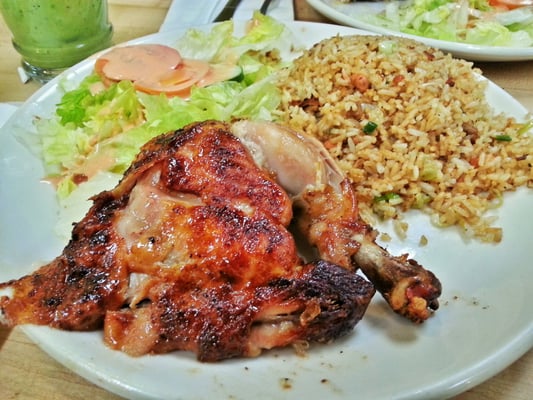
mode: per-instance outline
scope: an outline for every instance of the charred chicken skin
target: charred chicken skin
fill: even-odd
[[[158,137],[145,145],[115,189],[97,194],[86,216],[74,226],[71,239],[60,256],[30,275],[0,285],[0,306],[2,322],[10,327],[19,324],[40,324],[68,330],[90,330],[103,328],[105,344],[134,356],[178,350],[193,351],[201,361],[214,361],[237,356],[257,356],[263,350],[305,341],[328,342],[348,333],[362,317],[374,293],[373,285],[352,271],[325,260],[306,263],[299,257],[293,236],[287,228],[292,219],[292,200],[270,171],[257,165],[250,152],[232,132],[232,125],[210,121],[188,126],[181,130]]]

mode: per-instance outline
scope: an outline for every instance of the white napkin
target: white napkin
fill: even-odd
[[[160,32],[178,28],[206,24],[212,22],[224,7],[228,0],[196,0],[191,4],[191,0],[173,0],[165,19],[160,28]],[[294,20],[293,0],[273,0],[270,5],[267,14],[279,20]],[[261,7],[263,0],[242,0],[235,13],[233,19],[238,20],[245,20],[250,19],[254,11]]]

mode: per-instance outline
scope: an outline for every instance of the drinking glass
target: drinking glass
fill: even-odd
[[[113,30],[108,18],[108,6],[106,0],[0,0],[0,11],[6,23],[12,34],[12,42],[15,49],[22,57],[22,66],[27,75],[40,82],[45,83],[62,71],[94,53],[111,45]]]

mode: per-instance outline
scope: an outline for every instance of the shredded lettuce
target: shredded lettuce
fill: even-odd
[[[225,44],[229,43],[232,39],[233,35],[234,27],[232,19],[216,25],[208,32],[197,29],[191,29],[186,32],[185,35],[178,40],[175,47],[178,49],[181,55],[187,58],[209,61],[213,61],[217,60],[217,55],[225,48]]]
[[[179,129],[192,122],[212,119],[228,121],[234,118],[243,118],[272,120],[271,111],[278,106],[281,95],[269,76],[283,65],[280,58],[265,56],[268,51],[290,46],[285,27],[271,18],[256,12],[251,30],[241,37],[235,37],[233,22],[227,21],[216,25],[208,32],[191,29],[177,42],[177,48],[183,56],[213,62],[228,61],[228,57],[232,58],[242,71],[238,79],[225,81],[201,88],[193,87],[189,99],[137,92],[130,81],[124,81],[105,87],[98,75],[93,74],[85,78],[78,87],[66,91],[57,106],[55,115],[49,119],[38,119],[35,123],[39,135],[41,155],[48,178],[57,183],[57,193],[60,200],[68,197],[83,182],[102,172],[121,174],[132,162],[142,145],[152,138],[166,132]]]
[[[176,46],[184,57],[214,62],[235,62],[244,54],[250,51],[260,51],[264,52],[273,49],[283,49],[290,46],[290,41],[286,40],[288,32],[283,24],[275,20],[256,11],[250,24],[250,28],[245,35],[238,37],[234,35],[234,24],[232,19],[221,23],[214,26],[211,31],[206,32],[198,29],[191,29],[181,38],[177,41]]]
[[[131,83],[127,80],[113,85],[109,89],[93,93],[94,87],[101,83],[96,75],[90,75],[75,89],[64,94],[56,110],[56,118],[46,119],[39,119],[35,122],[41,143],[45,171],[50,176],[58,176],[65,170],[70,170],[72,175],[82,174],[79,168],[83,163],[84,159],[91,154],[99,151],[99,145],[110,138],[122,133],[142,122],[143,118],[142,106]],[[69,193],[64,188],[60,193]]]
[[[526,47],[533,46],[533,7],[526,7],[508,11],[498,10],[490,6],[487,0],[409,0],[405,1],[388,1],[383,12],[376,14],[370,13],[363,17],[370,23],[393,30],[419,36],[448,41],[481,45],[511,47]]]

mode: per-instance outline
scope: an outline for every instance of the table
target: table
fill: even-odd
[[[71,400],[82,399],[116,400],[120,398],[96,386],[73,373],[48,356],[17,328],[10,330],[0,327],[0,399],[34,400]],[[117,43],[156,32],[166,15],[170,0],[109,0],[110,12],[110,19],[115,29],[114,40]],[[501,373],[484,383],[456,397],[455,400],[525,400],[533,397],[533,350],[529,352]],[[485,75],[512,95],[533,113],[533,61],[509,63],[477,63]],[[25,100],[40,87],[36,82],[21,84],[16,71],[19,62],[19,56],[11,46],[10,35],[4,23],[0,18],[0,102]],[[332,22],[317,13],[303,0],[294,0],[296,19],[300,20],[320,22]]]

